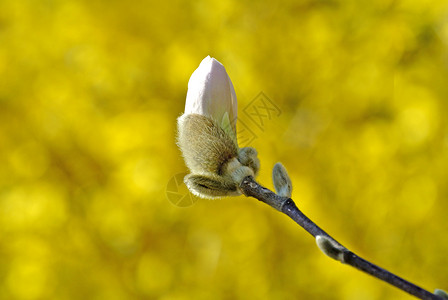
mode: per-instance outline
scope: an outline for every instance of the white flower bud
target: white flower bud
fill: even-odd
[[[211,118],[217,122],[220,126],[225,126],[231,124],[234,137],[236,135],[235,131],[237,114],[237,101],[235,91],[232,83],[223,65],[214,58],[207,56],[202,61],[197,69],[193,72],[188,84],[188,90],[186,99],[185,114],[200,114]]]
[[[247,147],[239,149],[236,136],[237,101],[232,83],[223,65],[213,58],[207,56],[193,73],[189,81],[185,110],[184,114],[178,118],[178,143],[191,174],[187,175],[184,180],[190,191],[196,195],[205,198],[213,198],[227,196],[241,195],[240,184],[245,177],[250,176],[256,177],[259,167],[259,161],[255,149]]]

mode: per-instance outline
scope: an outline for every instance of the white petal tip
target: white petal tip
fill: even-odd
[[[225,68],[224,67],[219,61],[212,57],[208,56],[201,61],[199,68],[205,73],[209,73],[216,70],[217,67],[225,72]]]

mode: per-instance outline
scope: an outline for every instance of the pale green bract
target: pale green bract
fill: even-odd
[[[238,145],[236,133],[234,129],[236,124],[233,124],[232,123],[229,117],[229,116],[228,112],[225,112],[221,121],[220,127],[221,125],[221,127],[232,139],[238,148]],[[235,122],[236,123],[236,119]]]

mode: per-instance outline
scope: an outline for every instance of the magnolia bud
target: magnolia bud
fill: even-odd
[[[211,118],[217,122],[220,126],[224,127],[230,125],[234,136],[236,135],[237,103],[237,99],[233,85],[223,65],[214,58],[207,56],[202,61],[197,69],[193,73],[190,78],[188,85],[188,89],[185,108],[185,114],[200,114]],[[229,128],[223,128],[226,130]]]
[[[255,176],[259,168],[259,163],[255,149],[247,147],[242,149],[238,148],[236,132],[237,102],[235,92],[231,81],[223,65],[213,58],[207,56],[194,72],[189,80],[185,112],[178,120],[178,143],[191,174],[187,175],[184,180],[188,188],[196,195],[206,198],[210,198],[242,194],[238,186],[246,176]]]

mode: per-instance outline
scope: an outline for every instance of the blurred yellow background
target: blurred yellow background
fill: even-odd
[[[448,6],[446,1],[379,0],[375,1],[310,0],[300,1],[111,1],[1,0],[0,11],[0,299],[348,299],[412,299],[411,297],[377,280],[327,258],[319,252],[312,237],[286,217],[254,199],[241,197],[212,201],[175,202],[176,193],[186,195],[185,186],[177,187],[174,180],[187,170],[175,144],[176,118],[183,112],[189,76],[207,54],[224,63],[234,84],[239,101],[240,141],[257,148],[262,165],[259,181],[271,188],[270,172],[275,162],[282,161],[292,176],[295,203],[310,217],[341,242],[360,255],[428,289],[448,289],[448,120]],[[259,101],[277,107],[278,111],[264,110]]]

